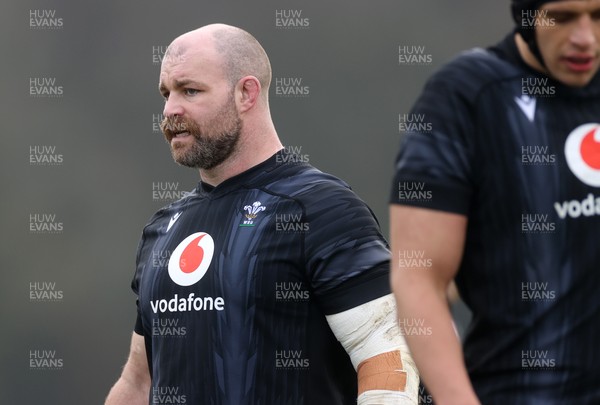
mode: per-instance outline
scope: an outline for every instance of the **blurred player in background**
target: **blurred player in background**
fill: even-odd
[[[526,404],[600,404],[600,151],[600,1],[567,0],[563,1],[512,1],[512,13],[518,28],[495,47],[464,52],[432,77],[412,110],[430,124],[431,131],[406,133],[397,160],[391,203],[392,263],[392,285],[397,300],[400,325],[420,320],[429,334],[405,334],[422,378],[437,404]],[[446,288],[453,279],[473,316],[462,348],[457,338],[447,304]]]
[[[199,169],[201,181],[191,194],[157,212],[144,229],[137,256],[137,268],[132,286],[137,296],[138,316],[129,357],[122,374],[108,396],[106,404],[173,403],[235,405],[289,405],[356,404],[381,404],[417,404],[418,376],[396,324],[395,304],[389,285],[389,252],[372,211],[338,178],[322,173],[283,148],[272,122],[267,98],[272,73],[267,55],[255,38],[238,28],[215,23],[185,34],[172,41],[165,55],[160,72],[160,91],[165,100],[163,131],[177,163]]]

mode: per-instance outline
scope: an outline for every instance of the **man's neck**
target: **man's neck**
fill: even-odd
[[[219,184],[228,179],[240,174],[261,163],[267,160],[283,147],[274,130],[268,135],[262,135],[260,141],[252,141],[253,137],[241,137],[234,152],[224,162],[212,169],[208,170],[200,169],[200,177],[203,182],[216,187]]]
[[[522,59],[528,66],[537,71],[541,73],[548,74],[547,69],[543,67],[541,63],[537,59],[531,51],[529,47],[519,33],[515,33],[514,38],[518,51]]]

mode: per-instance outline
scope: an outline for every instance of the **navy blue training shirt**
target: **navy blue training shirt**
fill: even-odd
[[[469,217],[463,258],[456,279],[461,296],[474,314],[463,345],[467,368],[477,394],[484,404],[600,404],[600,207],[600,78],[598,74],[585,88],[568,87],[529,68],[520,58],[513,37],[509,36],[498,45],[487,50],[477,49],[462,54],[445,66],[430,79],[412,111],[413,123],[402,139],[391,197],[392,203],[456,213]]]
[[[328,326],[325,315],[341,312],[390,293],[389,282],[389,251],[373,213],[342,181],[300,161],[302,157],[281,151],[266,161],[214,187],[202,183],[190,194],[156,213],[144,229],[137,256],[137,270],[131,286],[138,297],[138,319],[135,331],[144,336],[152,379],[150,403],[173,403],[233,405],[284,404],[356,404],[357,387],[356,374],[349,357]]]

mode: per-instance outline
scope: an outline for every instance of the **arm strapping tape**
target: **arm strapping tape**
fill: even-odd
[[[396,305],[393,295],[390,294],[337,314],[327,316],[327,320],[333,332],[351,358],[352,363],[357,371],[359,388],[357,405],[418,404],[418,396],[419,378],[417,370],[407,345],[398,327],[396,315]]]

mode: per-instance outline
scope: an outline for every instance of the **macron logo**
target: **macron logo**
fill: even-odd
[[[170,220],[168,226],[166,230],[166,232],[168,232],[178,219],[181,216],[182,212],[177,212]]]
[[[527,95],[523,95],[519,97],[515,97],[515,101],[519,107],[531,123],[534,121],[536,106],[536,99]]]

